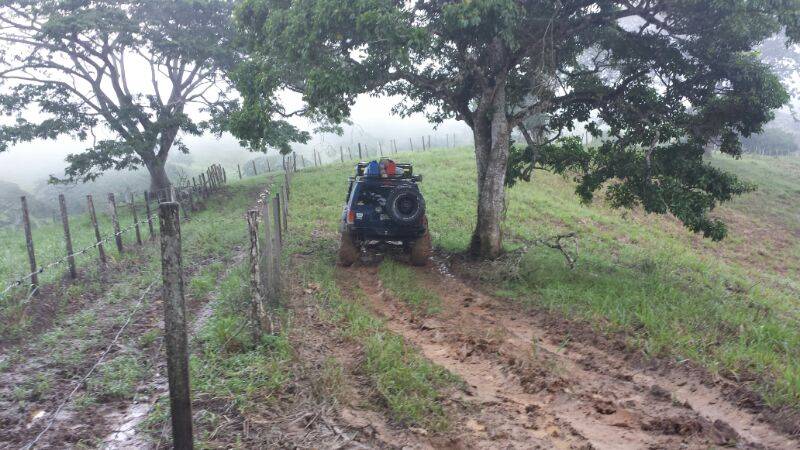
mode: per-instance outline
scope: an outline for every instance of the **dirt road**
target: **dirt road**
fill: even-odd
[[[777,432],[758,416],[729,402],[720,387],[692,371],[636,362],[627,349],[615,348],[612,341],[592,338],[591,333],[573,333],[568,324],[544,313],[526,312],[521,307],[481,293],[456,277],[432,267],[417,269],[419,281],[442,298],[441,312],[427,317],[418,315],[380,285],[377,266],[340,269],[340,278],[365,292],[372,311],[386,319],[388,328],[401,335],[420,350],[424,356],[462,378],[469,387],[448,401],[456,407],[453,429],[458,431],[450,444],[457,448],[550,448],[637,449],[674,448],[703,449],[719,446],[784,449],[798,448],[799,442]],[[441,446],[430,441],[427,446]]]

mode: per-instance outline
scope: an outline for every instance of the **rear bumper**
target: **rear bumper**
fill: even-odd
[[[347,232],[359,240],[379,240],[386,241],[410,239],[415,239],[420,237],[425,234],[426,230],[425,225],[397,227],[360,227],[350,224],[342,224],[342,231]]]

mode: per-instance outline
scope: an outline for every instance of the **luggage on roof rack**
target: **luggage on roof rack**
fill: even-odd
[[[387,174],[387,178],[399,178],[408,179],[413,178],[413,166],[409,163],[394,163],[395,169],[395,175]],[[356,164],[356,176],[367,177],[380,177],[381,175],[379,170],[376,172],[368,170],[371,163],[379,164],[375,161],[363,161]]]

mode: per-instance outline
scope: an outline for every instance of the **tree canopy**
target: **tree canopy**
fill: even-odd
[[[472,127],[475,141],[478,191],[477,222],[471,246],[474,253],[494,257],[502,250],[500,225],[505,202],[504,184],[527,176],[534,165],[574,175],[578,183],[578,194],[588,201],[602,188],[615,206],[642,205],[646,211],[675,214],[691,229],[719,240],[725,233],[725,225],[709,216],[708,211],[718,203],[747,190],[748,186],[702,162],[703,147],[714,140],[726,154],[740,154],[739,137],[757,132],[788,99],[780,83],[753,51],[759,43],[783,30],[791,42],[797,39],[800,2],[768,0],[709,1],[705,0],[632,0],[612,1],[516,0],[427,1],[243,0],[236,17],[266,83],[243,93],[247,99],[263,95],[275,86],[289,86],[303,93],[309,111],[339,121],[346,119],[358,93],[398,95],[403,99],[394,109],[399,114],[424,113],[434,124],[453,117]],[[581,123],[604,143],[598,148],[585,149],[580,141],[566,137]],[[511,156],[513,129],[524,135],[527,148]]]
[[[145,167],[150,171],[153,188],[162,188],[170,184],[164,166],[173,146],[184,152],[189,151],[181,142],[179,133],[198,134],[209,128],[220,132],[222,120],[237,104],[230,96],[230,82],[227,74],[242,56],[235,44],[235,30],[232,24],[233,0],[102,0],[89,2],[64,0],[18,0],[0,2],[0,110],[13,119],[0,126],[0,152],[17,143],[37,139],[55,139],[63,134],[92,142],[85,152],[69,155],[64,181],[85,181],[94,179],[106,170]]]

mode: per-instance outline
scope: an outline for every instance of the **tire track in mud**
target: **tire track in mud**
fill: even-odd
[[[364,292],[370,307],[387,321],[387,327],[418,348],[424,356],[462,378],[469,387],[454,403],[465,405],[452,417],[461,436],[456,447],[481,448],[575,448],[613,449],[672,448],[703,449],[718,446],[735,446],[741,448],[798,448],[798,443],[759,420],[757,416],[725,400],[720,388],[705,386],[700,378],[677,373],[660,373],[631,365],[620,351],[570,340],[569,334],[543,325],[542,318],[479,292],[455,277],[432,268],[417,268],[419,282],[442,297],[441,313],[428,317],[418,316],[381,286],[376,267],[340,268],[342,276]]]

